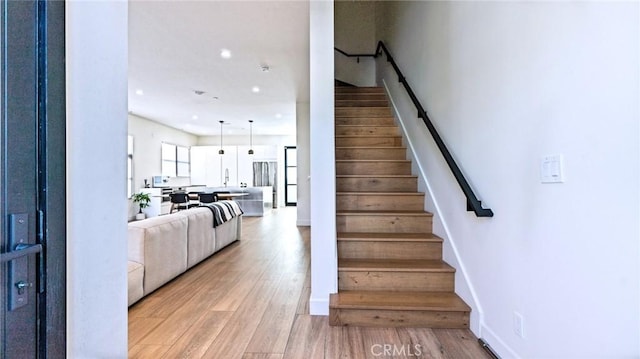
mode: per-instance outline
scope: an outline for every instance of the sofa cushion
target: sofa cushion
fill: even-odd
[[[187,217],[177,214],[171,214],[129,223],[128,228],[129,239],[128,244],[129,259],[144,265],[145,270],[143,290],[145,296],[186,270],[187,266]]]
[[[216,241],[215,232],[212,225],[213,219],[213,214],[208,208],[194,208],[187,210],[178,212],[178,214],[185,216],[188,220],[187,239],[187,267],[190,268],[215,252],[215,242]]]
[[[132,261],[128,261],[128,304],[129,306],[136,302],[143,297],[143,289],[144,267],[141,263],[136,262]]]
[[[240,239],[239,235],[241,226],[242,216],[237,216],[226,222],[220,225],[215,228],[216,244],[215,251],[218,251],[233,242]]]

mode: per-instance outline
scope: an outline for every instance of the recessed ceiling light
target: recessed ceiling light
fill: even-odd
[[[260,92],[260,88],[257,86],[253,86],[252,88],[252,92],[256,93]]]
[[[144,93],[142,89],[138,89],[135,91],[136,95],[140,95],[140,96],[144,95]]]
[[[283,116],[279,113],[278,113],[274,116],[277,118],[281,118]]]
[[[221,49],[220,56],[225,59],[229,59],[231,56],[231,51],[227,49]]]
[[[193,120],[197,120],[199,117],[197,115],[193,115],[192,118]]]

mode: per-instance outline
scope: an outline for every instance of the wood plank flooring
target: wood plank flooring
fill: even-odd
[[[129,358],[301,359],[374,358],[489,358],[470,331],[417,328],[383,328],[329,327],[327,316],[309,316],[310,274],[309,227],[296,227],[296,208],[290,207],[275,210],[268,216],[244,218],[242,240],[229,246],[143,299],[129,309]]]

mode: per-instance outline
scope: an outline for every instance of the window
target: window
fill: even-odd
[[[190,177],[190,161],[189,148],[187,147],[179,146],[166,143],[162,143],[162,162],[161,171],[163,176],[176,177]]]
[[[131,198],[133,191],[134,186],[133,169],[133,136],[128,135],[128,147],[127,170],[127,198]]]

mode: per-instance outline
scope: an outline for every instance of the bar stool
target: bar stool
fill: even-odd
[[[216,202],[217,201],[219,200],[218,195],[219,194],[230,194],[230,191],[216,191],[218,192],[213,192],[213,194]]]
[[[198,196],[199,202],[202,203],[212,203],[216,201],[216,197],[214,193],[199,193]]]
[[[174,209],[180,210],[189,209],[198,205],[190,203],[188,194],[183,192],[179,193],[173,193],[169,194],[172,205],[170,211],[172,214]]]

